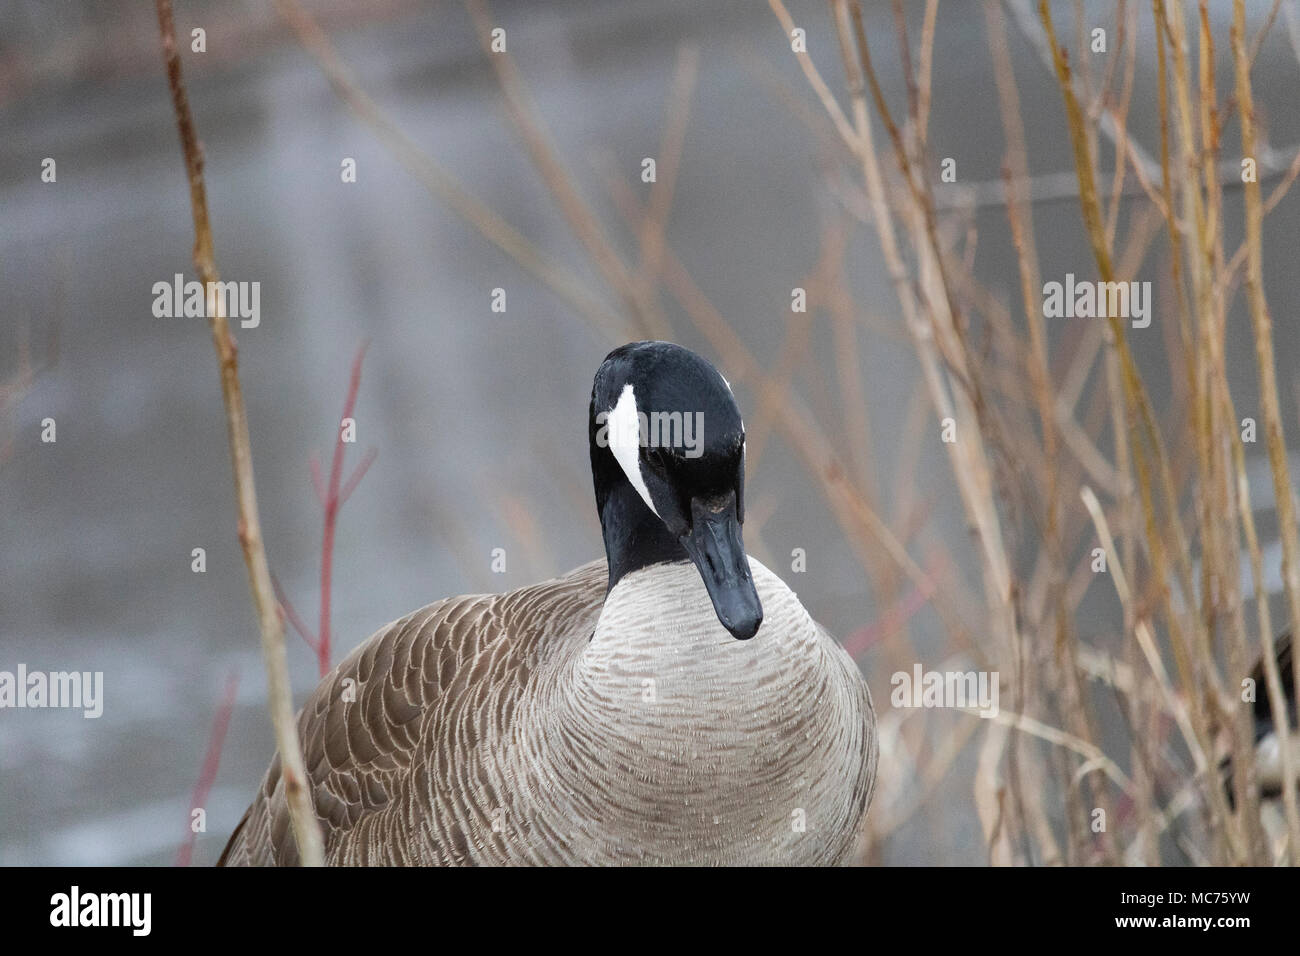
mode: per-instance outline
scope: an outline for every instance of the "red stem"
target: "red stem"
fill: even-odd
[[[310,467],[314,491],[320,505],[324,506],[326,499],[326,495],[321,474],[319,457],[317,453],[313,451],[310,457]]]
[[[228,677],[221,704],[214,717],[201,770],[190,801],[190,813],[206,803],[218,770],[224,741],[234,707],[239,680],[238,670],[233,670]],[[187,818],[187,837],[177,854],[176,866],[185,867],[190,865],[197,835]]]
[[[852,633],[842,643],[846,650],[855,660],[883,638],[896,632],[914,615],[929,603],[938,586],[938,560],[933,556],[926,570],[927,584],[925,588],[916,587],[875,621]]]
[[[330,616],[332,587],[332,568],[336,521],[341,502],[340,487],[345,446],[342,435],[342,420],[352,417],[359,389],[361,368],[367,346],[364,342],[359,348],[353,362],[349,387],[337,434],[324,506],[324,523],[320,585],[320,617],[317,646],[320,675],[324,677],[329,672],[331,653]]]
[[[377,449],[369,448],[365,457],[355,470],[349,479],[344,483],[339,496],[339,508],[346,502],[378,455]]]

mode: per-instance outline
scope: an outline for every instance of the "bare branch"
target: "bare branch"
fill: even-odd
[[[218,358],[229,442],[233,464],[238,514],[238,532],[261,630],[261,645],[268,681],[268,703],[279,753],[287,803],[302,864],[310,866],[323,865],[323,840],[306,785],[307,778],[296,729],[282,623],[278,613],[261,534],[246,410],[238,377],[237,348],[221,307],[222,296],[208,295],[209,324]],[[183,81],[170,0],[156,0],[163,54],[188,177],[195,233],[194,264],[206,290],[220,279],[215,260],[203,176],[203,157]]]

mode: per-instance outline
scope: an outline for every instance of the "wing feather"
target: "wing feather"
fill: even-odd
[[[483,778],[473,778],[476,762],[467,756],[503,732],[539,653],[561,652],[565,641],[586,641],[603,604],[606,578],[603,560],[586,565],[559,579],[500,595],[472,595],[446,599],[411,613],[374,633],[320,683],[299,713],[298,724],[312,799],[324,832],[327,861],[409,862],[419,858],[410,821],[400,817],[402,796],[432,794],[431,781],[453,781],[465,791],[444,796],[449,808],[418,803],[416,815],[456,811],[466,792],[488,786]],[[256,797],[222,854],[222,865],[292,865],[298,862],[277,754]],[[469,845],[445,847],[448,857],[468,858]],[[461,826],[436,827],[462,843]]]

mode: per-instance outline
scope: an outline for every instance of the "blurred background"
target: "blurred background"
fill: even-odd
[[[963,714],[890,715],[890,674],[920,660],[928,668],[986,663],[991,637],[977,550],[854,165],[803,72],[780,19],[766,3],[663,0],[441,2],[304,0],[290,23],[267,1],[178,2],[175,14],[191,104],[203,146],[217,260],[224,279],[261,282],[261,326],[236,330],[267,552],[286,599],[317,629],[323,512],[312,485],[313,454],[327,475],[354,360],[367,343],[343,475],[376,454],[338,516],[331,618],[335,661],[388,620],[449,594],[520,587],[601,555],[587,456],[586,407],[593,370],[621,340],[653,334],[701,351],[735,383],[750,435],[746,543],[858,657],[882,714],[883,755],[869,860],[889,864],[983,864],[990,858],[973,793],[983,722]],[[152,284],[194,274],[189,200],[152,4],[8,0],[0,15],[0,669],[104,671],[104,716],[53,710],[0,710],[0,864],[171,864],[188,837],[191,800],[231,673],[239,681],[193,862],[214,863],[274,753],[257,634],[236,534],[230,460],[211,338],[202,318],[154,318]],[[1043,281],[1096,274],[1081,220],[1060,90],[1022,4],[942,3],[934,33],[929,155],[956,158],[956,183],[933,182],[944,234],[970,270],[975,329],[999,308],[1020,311],[1020,278],[1001,188],[1005,153],[988,18],[1001,22],[1018,87]],[[1132,61],[1128,133],[1149,157],[1160,153],[1152,11],[1144,4],[1054,3],[1062,37],[1105,26],[1115,64],[1097,55],[1094,81]],[[1263,1],[1248,3],[1252,36],[1274,15],[1253,64],[1266,196],[1285,174],[1300,140],[1293,12]],[[797,403],[947,601],[947,614],[842,521],[774,405]],[[1265,273],[1288,438],[1296,433],[1297,198],[1283,198],[1264,223]],[[1157,288],[1153,325],[1130,340],[1160,410],[1176,405],[1167,242],[1138,257],[1136,276]],[[472,14],[506,30],[510,74],[589,221],[586,245],[529,152]],[[832,6],[818,0],[789,0],[788,8],[832,94],[850,110]],[[864,4],[883,94],[903,113],[908,95],[891,4]],[[1083,587],[1072,620],[1078,641],[1113,648],[1124,623],[1109,583]],[[401,141],[350,109],[301,40],[310,21]],[[1239,295],[1224,359],[1241,415],[1257,414],[1253,342]],[[497,216],[590,305],[585,311],[488,238],[474,201]],[[1267,473],[1248,445],[1270,588],[1279,587]],[[1063,377],[1090,320],[1048,321],[1053,370]],[[314,652],[290,630],[289,657],[298,703],[319,679]],[[1231,93],[1227,2],[1209,5],[1222,93]],[[1139,228],[1150,205],[1130,175],[1116,212],[1122,233]],[[1225,182],[1223,219],[1229,253],[1241,242],[1241,183]],[[1026,520],[1007,551],[1032,570],[1036,525]],[[729,365],[718,320],[753,358],[756,369]],[[1097,732],[1129,763],[1120,720],[1103,716]],[[632,294],[611,287],[602,248],[628,268]],[[879,121],[875,139],[895,191],[904,192]],[[914,56],[927,5],[906,4]],[[1104,402],[1090,430],[1109,455]],[[809,313],[791,313],[793,287],[810,289]],[[1069,801],[1049,789],[1048,815],[1058,823]],[[57,420],[57,443],[40,441],[42,419]],[[657,159],[657,183],[641,182],[644,157]],[[507,571],[492,573],[492,549],[505,548]],[[794,548],[806,550],[807,572],[790,570]],[[343,159],[356,160],[356,183],[341,181]],[[57,181],[41,181],[44,158],[56,159]],[[188,37],[204,28],[207,52],[193,52]],[[206,573],[190,569],[197,547],[206,549]],[[1096,372],[1083,395],[1106,392]],[[1076,492],[1061,507],[1082,514]]]

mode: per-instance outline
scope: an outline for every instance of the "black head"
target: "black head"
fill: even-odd
[[[738,639],[752,638],[761,623],[762,612],[743,545],[744,426],[729,385],[712,364],[687,349],[666,342],[638,342],[611,351],[594,378],[589,417],[590,450],[597,503],[609,564],[609,588],[628,572],[664,561],[692,560],[699,571],[721,623]]]

